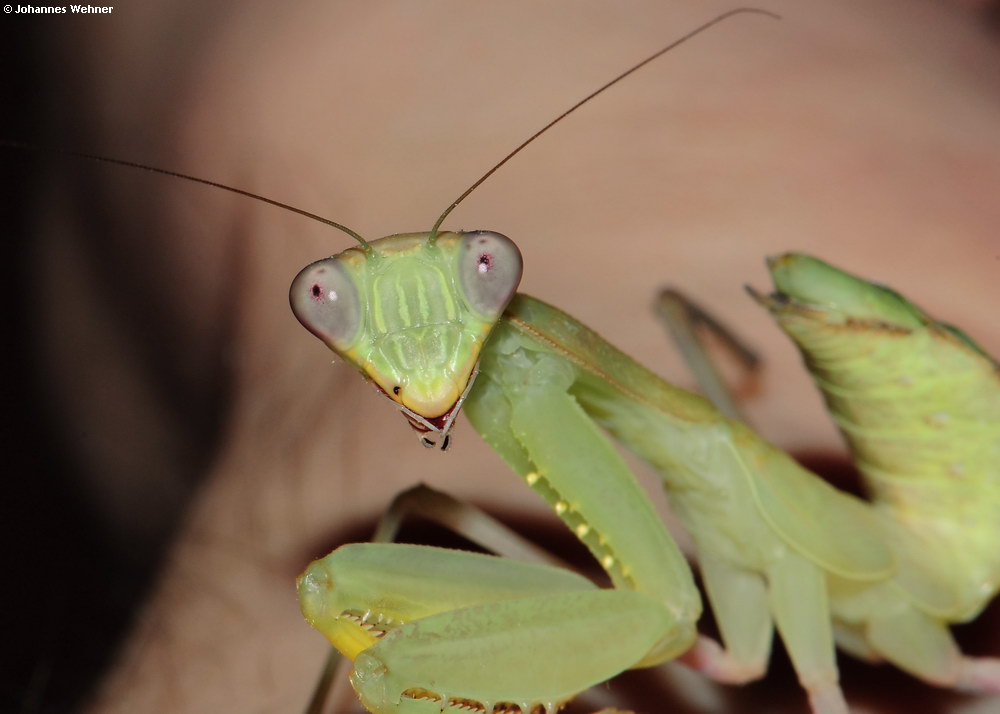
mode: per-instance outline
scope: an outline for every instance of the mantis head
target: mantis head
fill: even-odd
[[[378,386],[383,394],[398,404],[427,447],[438,443],[426,434],[436,433],[447,449],[448,432],[475,377],[481,348],[517,289],[522,272],[522,257],[516,245],[507,237],[487,230],[457,233],[393,235],[310,264],[299,273],[290,287],[290,303],[295,316],[306,328]]]
[[[397,403],[428,448],[438,443],[426,434],[435,432],[442,441],[442,451],[449,446],[448,431],[475,379],[480,349],[517,289],[522,270],[521,254],[514,243],[501,234],[487,231],[438,233],[444,221],[473,191],[521,151],[569,115],[644,66],[732,15],[751,13],[778,19],[778,15],[756,8],[738,8],[719,15],[626,70],[568,108],[521,143],[474,182],[439,215],[429,233],[392,235],[370,243],[346,226],[278,202],[266,201],[328,224],[354,237],[361,245],[305,267],[292,282],[290,297],[292,311],[305,327],[374,382],[385,395]]]

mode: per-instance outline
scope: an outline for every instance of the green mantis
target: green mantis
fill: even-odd
[[[480,587],[484,576],[471,573],[446,582],[442,574],[461,572],[445,553],[421,554],[434,562],[416,568],[449,594],[447,600],[399,589],[400,569],[415,558],[410,546],[384,561],[383,588],[349,586],[355,566],[339,551],[309,568],[300,585],[306,616],[350,656],[361,654],[364,669],[354,675],[364,702],[374,711],[407,711],[409,694],[430,692],[433,675],[421,670],[398,682],[376,703],[367,690],[386,691],[377,674],[406,672],[410,659],[426,660],[426,648],[398,659],[393,649],[412,635],[438,644],[457,606],[473,639],[481,637],[476,617],[491,625],[501,616],[522,624],[515,635],[533,641],[535,627],[552,637],[563,630],[607,641],[603,621],[589,619],[592,597],[608,604],[633,589],[645,597],[622,597],[622,614],[662,623],[659,642],[628,643],[628,656],[608,668],[654,663],[694,646],[685,658],[721,680],[740,681],[760,675],[766,666],[773,617],[817,712],[845,710],[836,682],[832,637],[856,654],[883,657],[932,682],[972,689],[996,688],[996,662],[961,657],[947,634],[946,623],[972,615],[992,593],[976,590],[972,599],[953,579],[949,560],[928,558],[928,550],[943,544],[899,527],[899,520],[831,488],[743,426],[722,417],[704,400],[662,382],[568,316],[536,300],[520,295],[512,299],[481,354],[481,369],[464,407],[476,429],[583,540],[623,593],[597,593],[584,586],[568,595],[558,574],[522,577],[495,562],[497,583],[517,582],[530,591],[504,596],[486,604],[481,592],[464,595],[468,579]],[[673,504],[696,543],[699,565],[728,650],[721,653],[704,639],[695,644],[691,626],[699,604],[675,548],[657,524],[595,422],[660,469]],[[308,267],[297,279],[291,290],[298,317],[348,357],[353,351],[334,336],[342,322],[319,322],[331,315],[326,295],[345,292],[344,264],[334,257]],[[519,698],[515,690],[480,695],[482,681],[465,673],[439,701],[476,702],[487,710],[500,700],[518,702],[526,712],[542,701],[547,709],[595,675],[572,666],[577,677],[557,691],[533,690]],[[387,597],[421,602],[416,610],[394,612],[392,619],[410,623],[431,611],[427,632],[417,624],[401,626],[369,650],[343,645],[343,638],[358,642],[357,622],[341,615],[370,610]],[[425,238],[416,251],[446,253],[446,263],[480,265],[482,249],[493,259],[521,263],[513,247],[497,234],[439,235],[435,243],[459,247],[449,252]],[[387,261],[397,240],[413,253],[417,238],[409,234],[371,243],[374,262]],[[530,673],[543,665],[521,654],[517,661]],[[523,673],[511,664],[499,669],[518,681]],[[503,282],[515,281],[519,270],[501,271]],[[351,248],[346,265],[358,262],[361,251]],[[773,309],[788,308],[787,300],[770,298]],[[539,650],[546,662],[558,658],[554,650]],[[468,651],[441,655],[465,661]],[[364,562],[363,546],[352,546],[354,555]],[[390,302],[406,300],[406,294],[390,293]],[[387,391],[402,401],[406,389]],[[581,645],[567,638],[567,653]],[[776,272],[779,283],[796,279]],[[423,298],[409,298],[414,310]],[[817,263],[799,259],[807,270]],[[544,613],[561,613],[550,621]]]
[[[533,235],[525,231],[518,231],[517,233],[509,232],[510,235],[517,236],[520,243],[525,252],[526,257],[531,258],[528,271],[533,272],[537,275],[539,271],[536,265],[534,252],[532,249],[532,243],[543,240],[543,233]],[[686,238],[689,239],[693,237],[684,230],[678,230],[677,226],[672,224],[668,221],[661,221],[656,229],[662,231],[662,237],[661,239],[664,243],[671,242],[675,243]],[[524,491],[526,497],[530,496],[525,489],[522,488],[517,484],[502,478],[505,474],[494,474],[495,478],[490,479],[502,484],[506,484],[511,490],[519,493]],[[389,424],[380,426],[372,422],[365,424],[363,421],[361,425],[362,430],[366,426],[370,426],[372,432],[384,431],[388,428],[396,427],[394,430],[398,432],[407,430],[398,428],[402,425],[393,424],[390,420]],[[459,447],[455,451],[465,450],[470,445],[469,442],[474,442],[478,440],[469,433],[455,446]],[[296,347],[298,342],[301,341],[303,348],[311,347],[319,353],[323,350],[317,350],[318,345],[307,343],[303,340],[282,340],[281,341]],[[424,230],[428,227],[421,221],[417,221],[415,225],[418,227],[413,229],[414,221],[400,222],[396,224],[402,223],[403,227],[413,230],[418,229]],[[308,375],[304,372],[300,375],[301,383],[305,386],[313,387],[314,384]],[[366,469],[362,475],[378,478],[383,475],[379,469],[370,470]],[[676,273],[670,265],[664,265],[659,268],[665,278],[669,275]],[[339,247],[325,250],[320,249],[314,252],[314,258],[340,249]],[[368,491],[369,493],[377,491],[384,495],[387,490],[384,485],[380,487],[376,484],[371,487]],[[331,201],[343,205],[342,197],[334,194],[331,192],[326,192],[329,196]],[[586,306],[578,307],[573,306],[571,310],[575,314],[581,312],[588,315],[588,309]],[[303,631],[303,637],[313,635],[304,628],[294,627],[290,629],[294,632]],[[281,274],[288,272],[288,279],[284,279],[284,286],[286,289],[288,281],[298,267],[297,265],[295,269],[290,271],[280,271]],[[786,30],[779,30],[779,32],[787,32],[791,37],[799,34],[795,28],[789,28]],[[668,132],[664,139],[666,144],[673,143],[676,137],[672,135]],[[568,300],[559,300],[555,303],[564,307],[570,307],[573,304]],[[426,474],[436,476],[433,471],[422,469],[418,469],[418,474],[422,476]],[[291,249],[286,249],[287,241],[280,241],[281,249],[287,256]],[[405,463],[408,459],[409,453],[405,451],[401,451],[400,456],[400,460]],[[324,369],[325,364],[320,363],[316,364],[317,371],[329,371]],[[391,228],[375,232],[379,235],[396,230]],[[493,221],[489,224],[500,227],[507,225],[498,221]],[[643,290],[648,290],[652,284],[643,282]],[[773,210],[774,207],[769,206],[772,210],[772,215],[780,215],[781,211]],[[776,79],[768,75],[767,83],[774,83]],[[533,294],[541,294],[541,288],[534,288]],[[474,471],[469,474],[469,482],[474,481]],[[329,493],[335,498],[338,494],[331,489]],[[301,259],[299,265],[305,264],[309,260],[305,259]],[[436,457],[432,454],[426,454],[422,456],[429,458]],[[324,362],[327,360],[317,355],[316,359]],[[340,404],[330,404],[331,408],[338,408]],[[590,233],[587,238],[591,239],[598,237]],[[794,234],[794,231],[785,232],[780,231],[786,235]],[[592,275],[585,274],[581,274],[583,277],[592,278]],[[321,441],[328,443],[333,440],[325,440],[314,440],[318,442]],[[276,473],[281,473],[278,469],[271,470]],[[569,271],[580,273],[572,268]],[[480,220],[481,223],[486,224],[486,220]],[[426,96],[433,96],[429,93],[425,93]],[[673,230],[673,235],[669,235],[672,228]],[[409,478],[417,477],[416,473]],[[831,257],[840,253],[835,254],[831,252]],[[513,200],[509,203],[519,203]],[[337,395],[331,395],[335,400]],[[414,445],[414,451],[419,451]],[[470,491],[474,486],[470,485],[469,487]],[[307,558],[301,558],[303,563]],[[353,226],[353,219],[349,219]],[[591,322],[588,316],[587,323]],[[316,637],[317,644],[320,638]],[[781,171],[776,171],[773,173],[781,173]],[[572,261],[567,260],[567,265]],[[735,115],[739,112],[731,112]],[[613,342],[618,343],[617,338]],[[734,259],[732,263],[738,262]],[[273,294],[270,299],[273,301]],[[438,459],[439,462],[445,459]],[[431,222],[427,220],[427,225]],[[587,251],[591,253],[597,251]],[[874,268],[872,272],[877,272]],[[460,434],[460,439],[464,434]],[[648,365],[653,363],[646,362]],[[648,25],[648,22],[643,23]],[[275,241],[276,245],[279,242]],[[775,219],[776,221],[781,219]]]
[[[946,624],[971,615],[992,593],[993,581],[968,577],[980,587],[976,594],[956,585],[943,550],[928,560],[927,551],[948,546],[908,529],[890,509],[872,507],[825,484],[740,423],[725,419],[708,401],[667,384],[561,311],[524,295],[514,295],[521,271],[521,254],[507,237],[485,231],[438,233],[447,210],[429,233],[390,236],[310,265],[291,285],[292,308],[301,322],[396,401],[426,444],[447,446],[449,431],[459,408],[529,487],[537,491],[606,569],[616,589],[604,592],[559,570],[412,546],[350,545],[313,564],[299,581],[306,618],[356,663],[351,682],[372,712],[553,710],[569,696],[625,668],[652,665],[678,656],[721,681],[747,681],[763,674],[775,625],[786,645],[815,712],[846,712],[833,655],[833,638],[857,655],[885,658],[924,678],[946,686],[996,690],[996,663],[962,657],[949,638]],[[695,545],[708,596],[723,633],[724,649],[694,633],[701,605],[686,565],[604,431],[655,465]],[[995,427],[984,429],[987,456],[996,452]],[[766,301],[776,313],[789,301],[779,296]],[[864,287],[846,280],[851,295]]]

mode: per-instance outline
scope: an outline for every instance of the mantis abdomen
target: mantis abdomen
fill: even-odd
[[[935,319],[893,291],[844,273],[814,258],[792,254],[770,261],[777,294],[762,300],[785,332],[795,341],[840,430],[846,438],[874,502],[892,518],[941,551],[961,585],[966,616],[974,616],[996,592],[1000,581],[1000,379],[997,363],[964,333]]]

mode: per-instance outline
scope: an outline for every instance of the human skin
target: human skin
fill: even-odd
[[[657,287],[670,282],[737,326],[767,359],[764,383],[748,414],[769,438],[792,451],[843,451],[796,356],[741,285],[767,286],[763,257],[788,250],[806,251],[898,289],[1000,353],[1000,335],[988,305],[998,299],[1000,187],[1000,52],[968,15],[936,2],[816,2],[766,2],[786,18],[736,17],[645,69],[568,120],[499,172],[450,217],[445,228],[491,228],[518,241],[526,262],[522,290],[564,308],[646,364],[682,384],[689,382],[648,308]],[[325,641],[303,623],[294,594],[294,575],[344,533],[371,523],[394,493],[421,480],[502,513],[543,510],[464,423],[449,454],[423,449],[400,416],[294,321],[287,306],[288,283],[303,265],[351,245],[348,237],[297,216],[217,191],[110,167],[87,167],[85,189],[100,196],[100,237],[74,197],[84,190],[70,178],[44,227],[35,265],[49,289],[39,306],[46,363],[65,423],[91,425],[77,452],[123,533],[141,536],[181,472],[207,460],[203,480],[134,630],[90,711],[293,711],[303,707],[326,649]],[[607,79],[728,6],[726,4],[549,2],[304,5],[174,3],[122,9],[81,31],[65,25],[56,51],[87,59],[68,69],[92,114],[74,120],[80,149],[166,167],[245,188],[328,216],[369,237],[425,229],[461,190],[531,132]],[[191,427],[206,409],[217,415],[209,437]],[[791,712],[806,706],[792,684],[780,698]],[[898,683],[923,697],[929,690],[903,676]],[[898,698],[863,693],[883,709]],[[92,385],[120,385],[96,401]],[[740,710],[739,695],[725,697],[726,707]]]

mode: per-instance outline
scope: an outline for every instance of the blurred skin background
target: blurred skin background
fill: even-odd
[[[302,265],[350,246],[348,237],[294,215],[226,193],[132,170],[41,154],[4,151],[13,244],[10,446],[5,505],[8,614],[2,683],[13,712],[62,712],[88,701],[92,711],[299,711],[310,693],[327,646],[300,618],[292,580],[307,562],[342,542],[363,538],[394,493],[421,480],[562,540],[558,524],[463,422],[448,455],[423,449],[400,416],[294,321],[287,305],[287,286]],[[671,283],[737,327],[767,361],[758,393],[746,409],[763,434],[812,464],[842,461],[844,450],[792,348],[741,288],[768,286],[763,257],[789,250],[809,252],[898,289],[937,316],[959,324],[993,354],[1000,353],[995,306],[1000,295],[1000,52],[989,6],[926,1],[770,2],[761,5],[784,15],[782,23],[751,15],[730,20],[643,70],[566,121],[499,172],[453,214],[444,227],[497,229],[517,241],[525,257],[524,291],[564,308],[644,363],[682,386],[692,384],[649,309],[657,288]],[[113,15],[5,16],[18,35],[6,137],[153,164],[233,185],[328,216],[370,237],[428,229],[445,205],[515,145],[601,83],[729,6],[720,2],[569,2],[217,3],[175,2],[116,7]],[[689,695],[636,675],[613,690],[621,703],[645,711],[805,711],[805,700],[779,655],[775,675],[741,690],[697,685]],[[869,711],[985,711],[993,703],[937,691],[888,668],[872,668],[841,658],[844,687],[852,703]],[[990,615],[962,630],[967,650],[1000,655]],[[653,476],[639,468],[655,502],[664,505]]]

